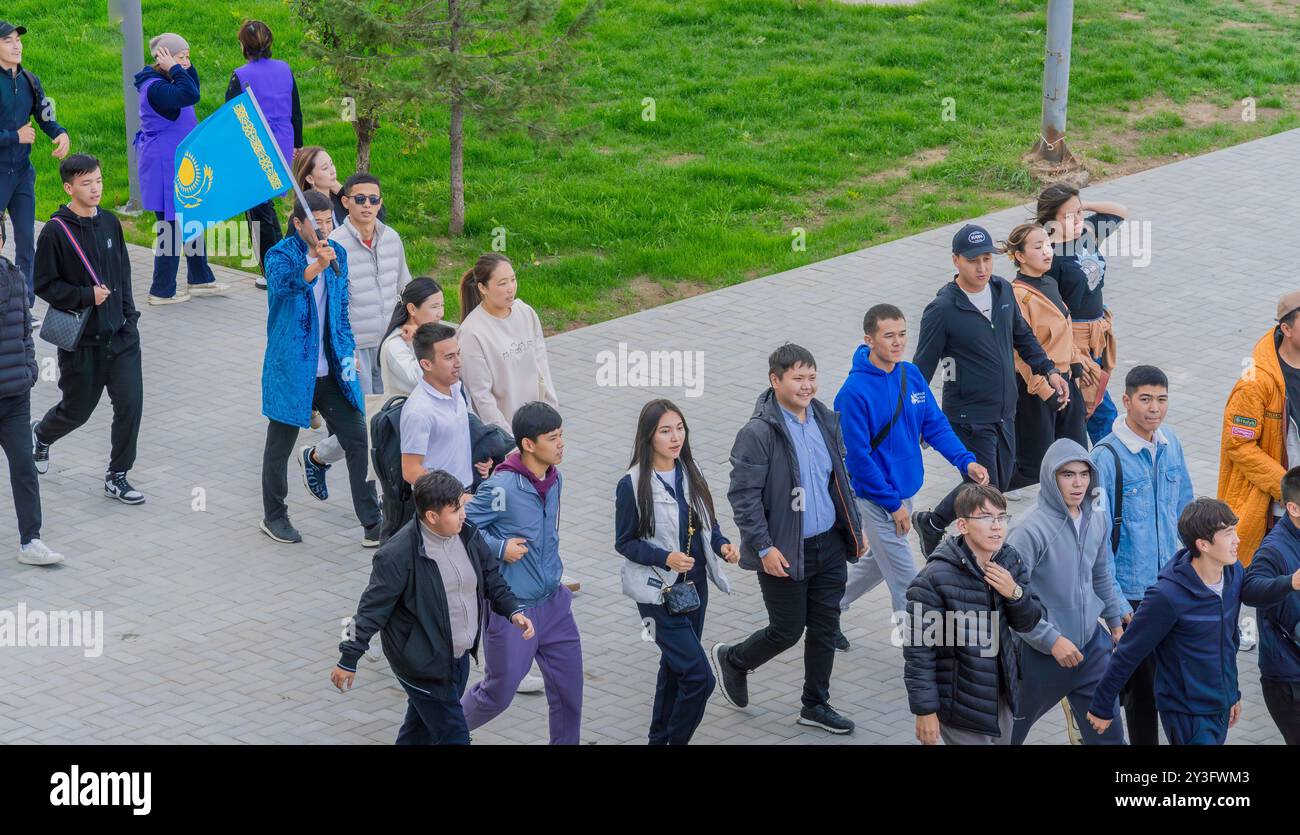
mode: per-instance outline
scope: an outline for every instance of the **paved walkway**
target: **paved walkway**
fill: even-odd
[[[147,505],[129,509],[99,495],[108,442],[107,402],[86,427],[53,447],[50,473],[42,478],[46,540],[70,557],[65,565],[43,571],[0,558],[0,609],[102,609],[106,636],[102,658],[86,659],[80,649],[0,648],[0,742],[182,743],[203,742],[392,743],[406,704],[385,663],[363,662],[356,689],[342,696],[327,684],[342,619],[351,614],[368,575],[369,553],[361,548],[341,469],[332,474],[332,498],[322,505],[291,479],[290,511],[306,543],[277,546],[258,531],[260,457],[266,421],[258,413],[266,299],[243,274],[219,271],[238,286],[228,297],[142,310],[146,404],[135,483],[148,495]],[[822,397],[829,402],[845,375],[866,307],[885,300],[900,305],[916,328],[924,305],[950,274],[948,246],[954,225],[554,337],[548,343],[567,424],[566,490],[562,537],[567,570],[584,582],[574,604],[587,656],[583,742],[607,744],[644,742],[658,653],[642,639],[634,605],[619,594],[619,559],[612,549],[612,489],[625,466],[639,405],[652,396],[671,396],[685,409],[701,464],[724,511],[728,449],[766,379],[766,356],[780,341],[797,340],[819,357]],[[1215,492],[1219,414],[1228,388],[1258,337],[1269,327],[1276,298],[1294,287],[1291,220],[1300,214],[1300,131],[1293,131],[1109,182],[1094,194],[1127,203],[1135,219],[1151,221],[1155,254],[1146,268],[1113,258],[1107,298],[1117,315],[1121,362],[1159,364],[1172,378],[1171,420],[1184,440],[1198,494]],[[697,742],[851,744],[913,741],[913,726],[901,679],[901,652],[888,642],[887,597],[881,586],[844,617],[852,651],[837,656],[832,703],[859,723],[855,736],[836,738],[794,725],[802,673],[801,649],[792,650],[751,677],[752,707],[735,711],[714,695]],[[704,360],[704,393],[597,386],[600,351],[628,349],[700,351]],[[704,642],[736,638],[765,622],[755,576],[734,570],[734,595],[712,594]],[[544,696],[519,696],[507,714],[474,734],[478,743],[536,743],[547,739]],[[1254,654],[1240,656],[1246,706],[1231,742],[1280,743],[1260,697]],[[952,471],[932,454],[922,508],[950,486]],[[1022,206],[977,219],[1000,238],[1028,213]],[[1031,742],[1064,741],[1060,713],[1052,713],[1032,734]],[[135,249],[135,294],[143,305],[150,275],[148,252]],[[42,381],[33,392],[34,408],[44,410],[58,397],[54,381]],[[14,520],[0,509],[0,543],[15,547]],[[4,482],[0,508],[11,506]]]

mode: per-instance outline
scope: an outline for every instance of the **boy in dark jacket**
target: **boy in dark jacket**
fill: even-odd
[[[132,297],[130,260],[120,223],[113,213],[99,209],[104,185],[98,159],[78,153],[65,159],[59,170],[70,203],[57,210],[39,234],[35,265],[35,292],[54,309],[88,312],[80,340],[73,351],[58,349],[59,383],[62,399],[31,427],[37,472],[48,471],[50,446],[87,422],[106,389],[112,404],[111,455],[104,481],[104,495],[130,505],[142,504],[146,498],[129,484],[126,475],[134,464],[143,403],[140,344],[137,323],[139,315]]]
[[[848,562],[856,562],[866,548],[844,461],[845,450],[837,414],[815,399],[817,380],[815,359],[805,348],[787,343],[769,356],[769,388],[758,399],[753,415],[738,434],[730,456],[732,471],[728,496],[741,537],[740,568],[756,571],[770,623],[737,645],[715,644],[712,657],[725,699],[736,708],[748,705],[747,674],[796,644],[805,631],[805,677],[799,723],[839,734],[852,733],[855,724],[829,706],[829,688]]]
[[[1259,666],[1263,695],[1267,709],[1288,745],[1300,745],[1300,644],[1297,637],[1300,633],[1300,467],[1293,467],[1282,479],[1281,492],[1287,515],[1278,521],[1264,538],[1245,574],[1241,602],[1256,607],[1259,624]]]
[[[989,483],[1005,491],[1013,475],[1015,456],[1015,415],[1018,398],[1014,357],[1017,353],[1034,372],[1047,378],[1055,392],[1050,402],[1061,407],[1068,401],[1069,387],[1023,317],[1009,282],[992,273],[994,246],[987,230],[969,223],[957,232],[952,242],[952,259],[956,272],[953,281],[943,286],[924,311],[913,361],[927,383],[944,360],[942,409],[962,443],[988,472]],[[928,556],[954,518],[955,488],[931,511],[918,511],[912,516],[923,554]]]
[[[500,565],[474,526],[465,522],[465,492],[459,479],[442,470],[429,470],[414,485],[417,515],[375,553],[369,584],[361,597],[349,639],[340,644],[340,658],[330,680],[341,692],[351,688],[359,661],[375,631],[382,631],[383,645],[394,674],[408,694],[408,710],[395,744],[470,744],[469,731],[460,703],[467,681],[470,655],[476,659],[481,628],[487,606],[522,630],[524,640],[532,640],[534,629],[500,572]]]
[[[0,255],[0,444],[8,460],[11,486],[20,536],[19,562],[31,565],[46,565],[62,562],[63,556],[50,550],[40,539],[41,511],[38,476],[32,455],[30,425],[30,391],[38,378],[38,367],[35,357],[30,311],[27,302],[26,282],[20,270],[6,258]],[[0,214],[0,249],[4,246],[3,214]]]
[[[964,484],[958,488],[954,505],[959,536],[944,538],[910,585],[907,594],[910,624],[903,637],[904,677],[911,711],[916,717],[916,735],[921,744],[934,745],[942,738],[947,745],[1008,745],[1011,741],[1014,713],[1017,708],[1018,663],[1011,631],[1029,631],[1039,623],[1044,609],[1028,586],[1028,575],[1014,547],[1004,544],[1007,526],[1006,500],[993,485]]]
[[[1202,497],[1187,505],[1179,516],[1178,529],[1184,548],[1160,571],[1156,583],[1149,587],[1129,626],[1111,656],[1105,673],[1095,691],[1087,718],[1098,733],[1104,733],[1115,718],[1118,693],[1142,660],[1153,651],[1156,657],[1156,704],[1167,737],[1172,745],[1222,745],[1229,729],[1237,722],[1241,709],[1236,658],[1241,638],[1238,627],[1243,571],[1237,560],[1238,536],[1235,529],[1238,519],[1224,502]]]
[[[54,142],[53,157],[62,160],[68,155],[69,137],[66,130],[56,121],[53,103],[46,95],[37,76],[22,66],[23,46],[21,39],[27,29],[0,20],[0,121],[0,215],[7,210],[14,223],[16,261],[25,281],[25,299],[29,308],[34,303],[33,276],[35,205],[35,170],[30,161],[30,155],[36,140],[36,131],[30,122],[35,118],[36,125]]]

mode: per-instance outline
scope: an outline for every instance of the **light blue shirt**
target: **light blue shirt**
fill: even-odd
[[[832,460],[814,412],[811,408],[806,410],[806,421],[800,422],[794,414],[781,407],[786,428],[794,444],[803,496],[802,535],[805,539],[824,533],[832,528],[836,520],[836,514],[829,489],[832,467]]]

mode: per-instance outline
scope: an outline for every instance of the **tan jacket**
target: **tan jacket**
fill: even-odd
[[[1068,378],[1073,364],[1081,364],[1089,375],[1099,373],[1101,368],[1076,345],[1070,318],[1062,314],[1053,301],[1037,289],[1022,281],[1016,279],[1013,283],[1013,291],[1023,317],[1029,325],[1048,356],[1056,365],[1058,371]],[[1024,381],[1028,392],[1048,401],[1054,391],[1047,378],[1033,373],[1017,352],[1014,359],[1016,370]]]

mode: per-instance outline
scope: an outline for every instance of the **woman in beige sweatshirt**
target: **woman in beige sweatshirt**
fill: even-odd
[[[512,434],[511,421],[515,411],[525,403],[540,400],[558,408],[559,404],[552,379],[540,319],[532,308],[517,298],[517,279],[510,261],[500,253],[488,253],[479,257],[474,266],[463,275],[460,284],[462,319],[459,335],[462,358],[462,380],[468,391],[473,409],[484,422],[496,424]]]

